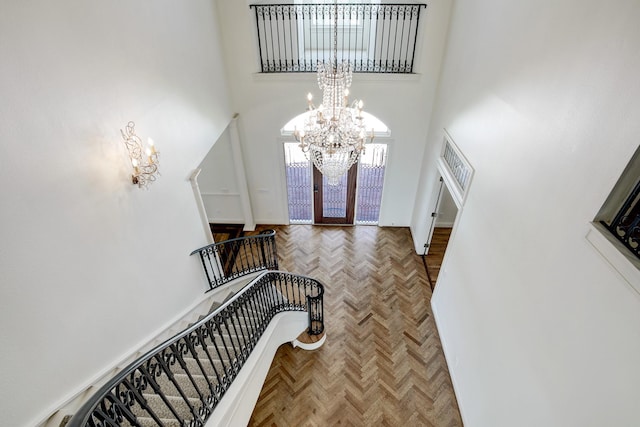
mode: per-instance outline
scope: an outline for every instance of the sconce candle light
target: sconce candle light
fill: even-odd
[[[158,168],[158,158],[159,152],[156,151],[153,140],[150,137],[145,145],[135,132],[135,123],[130,121],[124,130],[121,129],[121,133],[129,154],[133,168],[132,180],[133,184],[137,184],[141,188],[146,187],[152,182],[156,180],[156,175],[159,175]],[[143,152],[147,156],[143,157]]]

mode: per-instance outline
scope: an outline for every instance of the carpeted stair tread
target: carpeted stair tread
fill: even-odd
[[[138,417],[137,421],[140,427],[158,427],[158,423],[153,419],[149,417]],[[165,419],[161,418],[160,420],[162,424],[162,426],[167,427],[183,427],[180,421],[173,419]]]
[[[208,376],[215,377],[217,370],[218,375],[222,375],[224,372],[224,366],[222,361],[218,359],[217,353],[212,349],[211,349],[214,354],[212,354],[212,358],[214,364],[212,365],[210,360],[206,356],[198,359],[198,361],[194,358],[184,358],[188,370],[193,373],[201,373]],[[215,358],[213,357],[215,354]]]
[[[180,394],[177,389],[176,384],[187,396],[199,398],[200,394],[205,397],[211,394],[207,378],[201,375],[191,375],[191,379],[187,374],[175,374],[173,376],[175,383],[166,375],[162,375],[156,378],[156,381],[161,388],[165,393],[167,395],[179,396]]]
[[[175,417],[169,408],[159,395],[143,393],[143,397],[147,400],[147,404],[159,418],[166,418],[170,419]],[[188,405],[182,398],[181,396],[173,396],[167,395],[165,397],[169,403],[174,408],[178,415],[184,419],[192,419],[193,417]],[[196,409],[202,406],[202,402],[197,398],[189,398],[189,403]],[[142,408],[138,407],[139,411],[135,410],[134,406],[134,412],[138,416],[148,416]]]
[[[228,366],[229,359],[234,360],[236,356],[236,354],[231,346],[229,339],[224,339],[228,347],[228,351],[226,351],[220,345],[220,355],[224,358],[220,361],[220,357],[213,347],[208,349],[210,353],[211,357],[216,365],[216,369],[219,365],[218,364]],[[209,361],[207,354],[202,348],[196,348],[196,352],[199,360],[201,361]]]
[[[205,343],[208,348],[214,348],[214,341],[220,345],[224,342],[227,346],[236,345],[244,346],[245,340],[250,340],[254,333],[253,331],[253,327],[249,325],[247,326],[240,324],[235,324],[235,328],[230,324],[227,326],[221,325],[220,330],[224,333],[220,334],[216,328],[214,331],[213,337],[210,336],[205,339]],[[198,358],[207,357],[205,353],[202,350],[200,345],[195,345],[195,354]],[[214,360],[218,358],[216,353],[213,350],[211,356]],[[195,355],[189,351],[190,357]]]
[[[253,328],[245,327],[241,325],[235,325],[235,329],[232,325],[227,326],[229,327],[221,326],[222,335],[217,330],[214,334],[213,338],[217,343],[222,344],[223,339],[227,345],[231,345],[232,341],[236,345],[242,345],[246,339],[250,339],[253,334]],[[209,336],[206,341],[207,346],[213,346],[213,340]],[[198,347],[195,347],[199,357],[203,356],[199,351]]]

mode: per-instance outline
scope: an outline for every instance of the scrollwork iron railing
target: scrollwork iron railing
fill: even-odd
[[[278,270],[278,264],[274,230],[265,230],[258,235],[238,238],[212,244],[193,251],[190,255],[199,254],[211,290],[247,274],[265,270]]]
[[[271,320],[276,314],[286,311],[309,311],[309,335],[321,334],[324,329],[322,306],[324,287],[319,281],[310,278],[276,271],[265,273],[237,293],[234,297],[207,316],[179,334],[153,349],[131,364],[96,392],[69,421],[67,427],[142,426],[152,425],[165,426],[203,426],[236,377]]]
[[[600,221],[611,233],[618,240],[633,253],[635,257],[640,258],[640,180],[635,186],[628,197],[619,210],[616,215],[610,223]]]
[[[318,63],[332,61],[334,13],[337,13],[338,33],[337,40],[338,62],[346,61],[350,63],[353,72],[380,73],[413,73],[414,61],[421,9],[426,8],[426,4],[394,4],[338,3],[337,8],[331,4],[255,4],[249,5],[255,12],[261,68],[261,73],[304,72],[316,72]]]

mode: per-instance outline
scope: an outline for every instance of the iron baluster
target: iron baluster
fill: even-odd
[[[121,421],[120,416],[132,423],[136,421],[137,417],[131,410],[137,402],[138,394],[125,383],[115,386],[113,395],[117,398],[112,403],[110,414],[114,415],[114,419]]]
[[[276,6],[275,20],[276,38],[277,42],[276,44],[278,51],[278,64],[277,71],[283,71],[282,62],[281,42],[280,31],[279,19],[281,15],[282,11],[282,6]]]
[[[203,251],[205,252],[200,252],[200,256],[204,271],[208,282],[210,287],[211,287],[211,280],[205,259],[205,257],[210,261],[209,252],[207,251]]]
[[[299,6],[295,6],[296,16],[296,23],[295,27],[297,30],[298,26],[298,21],[300,18],[300,13],[302,12],[302,8]],[[296,51],[296,56],[298,59],[297,69],[294,65],[294,67],[293,71],[302,71],[300,68],[300,53],[297,48]],[[300,35],[299,35],[296,30],[296,37],[297,45],[300,45]],[[302,46],[304,46],[304,28],[302,28]],[[291,40],[293,44],[293,36]],[[291,50],[293,50],[293,46],[292,45]]]
[[[140,366],[140,371],[147,379],[149,384],[157,396],[158,395],[160,397],[164,404],[174,416],[176,420],[180,420],[181,418],[174,407],[169,401],[166,395],[162,391],[155,379],[155,375],[160,375],[161,373],[158,369],[159,362],[158,359],[162,357],[158,354],[155,354],[152,359],[148,360],[145,366]]]
[[[206,398],[194,378],[192,372],[188,368],[182,356],[191,354],[191,350],[193,347],[192,339],[197,338],[195,331],[193,333],[184,337],[175,344],[169,347],[173,351],[177,361],[181,368],[186,374],[201,402],[206,406]]]
[[[263,307],[268,307],[271,303],[268,298],[264,284],[261,284],[257,289],[257,297],[254,303],[254,308],[257,317],[262,325],[265,321],[266,316]]]
[[[258,258],[257,254],[256,254],[259,243],[257,241],[253,240],[249,242],[250,249],[251,261],[252,265],[267,265],[266,260],[264,262]],[[255,260],[258,259],[258,261]]]
[[[177,381],[173,372],[171,366],[175,364],[177,357],[176,351],[170,347],[175,347],[175,345],[164,349],[160,354],[156,356],[156,360],[158,361],[160,368],[157,375],[159,377],[164,373],[174,386],[189,409],[189,412],[193,415],[194,419],[198,419],[199,416],[193,405],[190,401],[179,382]],[[156,392],[162,397],[167,396],[162,392]],[[182,417],[176,414],[176,419],[180,420]]]
[[[398,31],[397,29],[399,21],[399,9],[396,5],[392,9],[392,19],[395,15],[395,19],[393,19],[396,29],[395,33],[394,31],[393,48],[391,58],[392,63],[391,67],[394,74],[399,72],[398,66],[396,64],[396,47],[398,40]],[[400,42],[402,39],[402,34],[400,34]]]
[[[290,44],[291,59],[291,63],[290,66],[287,62],[287,70],[289,71],[293,71],[294,65],[293,41],[293,26],[292,24],[293,20],[292,16],[293,10],[294,12],[293,7],[289,6],[288,8],[287,6],[287,14],[289,26],[289,30],[290,38],[289,36]]]
[[[254,263],[253,262],[252,246],[251,241],[243,241],[239,244],[242,246],[242,252],[243,254],[241,258],[242,265],[242,269],[250,272],[254,271],[253,268]]]
[[[285,282],[285,289],[286,297],[283,293],[283,298],[285,299],[287,304],[287,308],[291,309],[295,309],[295,290],[293,280],[288,280],[282,273],[280,276],[281,280]]]
[[[229,250],[229,254],[227,255],[229,259],[228,264],[229,262],[230,276],[233,280],[238,276],[240,272],[245,270],[244,265],[241,264],[241,260],[239,261],[238,255],[239,255],[241,243],[237,240],[233,240],[228,246]]]
[[[263,14],[262,13],[262,8],[263,7],[259,6],[254,8],[255,15],[256,19],[256,29],[258,36],[258,50],[260,58],[261,70],[263,72],[265,72],[265,69],[263,59],[261,41],[261,37],[259,36],[260,32],[260,24],[261,20],[264,24],[264,20],[259,19],[259,15]]]
[[[411,66],[409,72],[413,72],[413,60],[415,57],[415,52],[419,27],[420,9],[421,6],[414,6],[414,11],[418,11],[415,14],[416,18],[415,20],[416,26],[413,47],[413,52],[411,58]],[[426,5],[423,6],[426,8]]]
[[[233,335],[229,326],[229,315],[228,311],[223,314],[222,320],[222,325],[223,325],[231,345],[231,349],[234,353],[234,357],[230,361],[230,363],[234,379],[240,369],[241,353],[238,345],[236,345],[237,341],[237,336],[236,338],[236,342],[234,342]],[[224,341],[224,333],[222,337]]]
[[[255,248],[261,244],[266,245],[275,245],[275,232],[271,230],[266,230],[259,235],[239,238],[213,244],[193,251],[191,255],[199,253],[203,263],[210,290],[214,289],[234,279],[250,272],[254,272],[278,267],[276,250],[265,252],[266,258],[255,255]]]
[[[214,368],[219,379],[219,383],[220,387],[224,389],[230,381],[229,380],[227,371],[224,364],[224,358],[221,351],[220,347],[220,343],[216,339],[216,335],[220,335],[215,330],[217,323],[210,319],[205,325],[207,329],[212,343],[224,372],[220,377],[215,366],[215,362],[208,352],[209,360]],[[230,356],[227,354],[230,361]],[[224,340],[223,345],[224,347]]]
[[[220,317],[216,318],[215,325],[216,330],[216,334],[222,346],[227,357],[221,357],[221,361],[227,377],[228,377],[233,375],[233,370],[231,365],[228,366],[225,365],[225,359],[230,365],[234,359],[233,358],[230,352],[226,341],[224,338],[224,334],[222,330],[221,324],[223,321],[223,316],[221,313]]]
[[[255,317],[251,310],[251,305],[254,303],[256,294],[254,289],[252,290],[249,297],[246,299],[246,303],[242,305],[244,321],[249,330],[249,337],[253,345],[253,339],[258,328],[258,321]]]
[[[264,241],[260,241],[259,243],[259,247],[261,258],[262,256],[262,261],[263,265],[268,265],[267,261],[267,257],[265,251],[265,243]]]
[[[242,358],[242,362],[246,361],[245,360],[245,353],[244,349],[248,346],[248,342],[242,327],[239,322],[239,315],[237,317],[238,307],[234,301],[234,316],[229,316],[229,319],[234,331],[235,336],[238,344],[238,348],[240,352]],[[239,341],[242,336],[242,343]]]
[[[206,379],[211,394],[214,399],[214,405],[218,400],[218,394],[219,392],[218,388],[221,383],[221,379],[219,374],[208,350],[208,346],[206,342],[206,337],[208,337],[208,331],[204,323],[202,326],[198,328],[195,332],[197,339],[195,342],[188,342],[190,352],[204,378]],[[210,376],[204,367],[196,349],[196,345],[202,348],[202,352],[207,358],[211,364],[218,385],[214,385],[210,378]]]

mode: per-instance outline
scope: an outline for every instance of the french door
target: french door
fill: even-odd
[[[314,223],[319,224],[353,224],[354,220],[356,187],[357,163],[352,166],[348,172],[341,177],[337,185],[329,185],[327,178],[323,176],[317,168],[313,167],[314,214]]]
[[[284,147],[289,219],[291,224],[363,224],[374,225],[378,223],[386,164],[387,144],[369,144],[358,162],[344,175],[336,186],[329,186],[326,180],[306,157],[297,144],[286,142]]]

